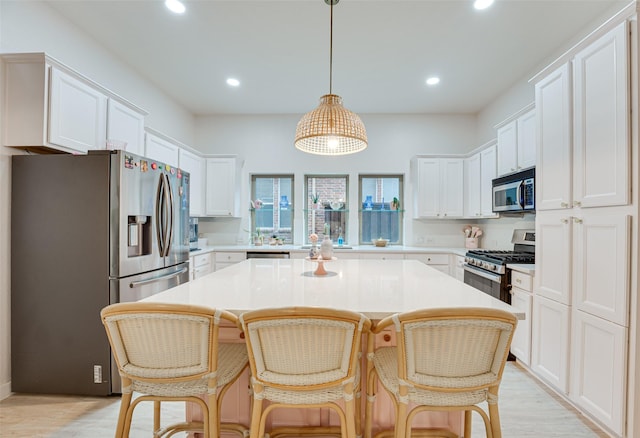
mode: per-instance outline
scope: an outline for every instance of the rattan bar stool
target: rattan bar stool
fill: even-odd
[[[449,430],[412,429],[411,425],[416,414],[423,411],[464,411],[464,438],[471,438],[471,412],[478,412],[484,421],[487,438],[501,438],[501,431],[498,406],[498,391],[517,321],[515,316],[508,312],[495,309],[476,308],[422,310],[394,315],[381,320],[371,331],[377,334],[386,327],[393,325],[396,331],[397,346],[374,348],[373,335],[368,343],[367,401],[365,419],[365,437],[370,438],[372,433],[372,411],[378,379],[390,395],[396,409],[395,431],[381,431],[376,437],[394,436],[398,438],[425,436],[458,437]],[[487,401],[488,415],[478,404]]]
[[[137,302],[113,304],[102,309],[101,315],[122,381],[122,397],[115,437],[129,437],[133,410],[142,401],[154,401],[154,437],[167,437],[183,431],[202,432],[206,438],[219,438],[221,428],[245,436],[248,428],[238,424],[220,425],[220,409],[224,394],[249,364],[245,344],[223,344],[218,342],[219,325],[222,320],[237,324],[236,316],[226,311],[199,306]],[[196,403],[202,409],[204,421],[186,421],[161,428],[161,403],[165,401],[180,401]]]
[[[240,316],[248,349],[253,393],[253,401],[251,423],[251,438],[265,437],[266,422],[269,413],[278,408],[309,408],[328,407],[340,417],[340,427],[323,426],[313,427],[278,427],[269,431],[269,437],[299,436],[308,434],[323,435],[336,435],[345,438],[360,436],[360,405],[358,393],[360,382],[361,337],[371,326],[370,320],[360,313],[324,308],[293,307],[277,309],[266,309],[247,312]]]

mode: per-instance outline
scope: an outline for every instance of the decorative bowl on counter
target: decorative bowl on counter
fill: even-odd
[[[380,239],[376,239],[372,240],[372,243],[377,247],[386,247],[389,241],[388,239],[378,238]]]
[[[335,201],[331,201],[329,204],[330,208],[333,210],[339,210],[343,208],[344,206],[344,202]]]

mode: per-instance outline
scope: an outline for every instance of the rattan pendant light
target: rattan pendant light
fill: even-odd
[[[333,37],[333,7],[340,0],[323,0],[331,7],[330,56],[330,81],[329,93],[320,98],[320,104],[317,108],[303,116],[296,126],[295,147],[304,152],[321,155],[342,155],[355,153],[364,150],[368,142],[365,127],[358,115],[343,107],[341,97],[332,93],[332,59]]]

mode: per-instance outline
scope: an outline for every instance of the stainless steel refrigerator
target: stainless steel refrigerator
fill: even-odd
[[[13,392],[91,395],[106,395],[120,391],[120,380],[112,360],[108,341],[98,313],[110,303],[135,301],[188,281],[189,235],[189,174],[169,165],[121,151],[92,151],[86,155],[29,155],[12,157],[11,250],[11,383]]]

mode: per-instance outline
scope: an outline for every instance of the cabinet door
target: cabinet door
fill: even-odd
[[[145,155],[144,140],[144,115],[125,105],[113,99],[108,99],[107,127],[107,141],[114,140],[126,143],[123,149],[138,155]]]
[[[496,146],[494,145],[485,149],[480,152],[481,158],[480,163],[481,167],[480,172],[480,200],[481,216],[486,217],[493,217],[497,216],[492,210],[493,206],[492,201],[493,192],[492,187],[492,181],[497,177],[497,168],[496,159],[497,153]]]
[[[517,171],[517,120],[513,120],[497,130],[497,171],[499,176],[505,175]]]
[[[149,158],[174,167],[178,167],[179,161],[179,148],[177,145],[150,133],[146,133],[145,155]]]
[[[536,162],[536,114],[535,110],[531,110],[517,119],[517,169],[519,170],[535,166]]]
[[[630,196],[630,183],[629,168],[630,150],[629,127],[630,109],[628,101],[629,90],[628,41],[627,23],[624,22],[576,55],[574,62],[574,202],[583,207],[622,205],[628,204]]]
[[[53,67],[51,73],[51,84],[49,125],[49,142],[61,146],[83,153],[93,149],[105,149],[106,133],[106,122],[107,96],[83,82]]]
[[[536,210],[545,210],[571,208],[572,199],[572,163],[571,122],[572,112],[571,108],[570,69],[569,64],[565,64],[535,85],[535,102],[537,114],[536,121],[537,139],[536,196]]]
[[[535,373],[564,394],[568,394],[568,373],[570,344],[569,343],[570,317],[569,306],[545,298],[534,294],[533,298],[532,323],[532,369]]]
[[[571,303],[572,242],[571,235],[571,218],[567,214],[546,212],[538,214],[536,218],[536,260],[535,293],[545,297],[567,305]]]
[[[423,158],[415,160],[413,169],[414,173],[414,217],[418,218],[427,217],[437,217],[440,211],[440,161],[436,158],[431,159]]]
[[[630,216],[621,214],[597,214],[590,211],[586,214],[574,218],[573,230],[575,259],[573,269],[573,305],[580,310],[623,326],[628,326],[630,277],[629,269],[630,251]]]
[[[205,207],[205,211],[206,215],[215,216],[233,216],[237,215],[236,210],[235,199],[238,188],[236,185],[236,158],[210,158],[206,160],[206,187],[205,194],[206,198]]]
[[[179,151],[179,167],[190,174],[190,184],[189,188],[190,192],[190,216],[195,217],[204,215],[204,192],[205,160],[202,158],[192,153],[181,148]]]
[[[479,217],[481,214],[481,158],[480,152],[464,160],[464,171],[465,184],[464,197],[465,201],[464,214],[467,217]]]
[[[441,197],[440,204],[440,217],[463,217],[464,213],[464,160],[456,158],[446,158],[441,160],[441,170],[440,193]]]
[[[623,436],[626,389],[626,359],[627,329],[575,309],[573,315],[573,334],[571,371],[572,381],[570,397],[575,403],[609,428],[618,436]]]
[[[511,351],[520,361],[526,365],[530,365],[531,341],[531,326],[532,304],[532,294],[515,287],[511,291],[511,304],[515,309],[525,313],[525,319],[518,322],[513,338],[511,346]]]

